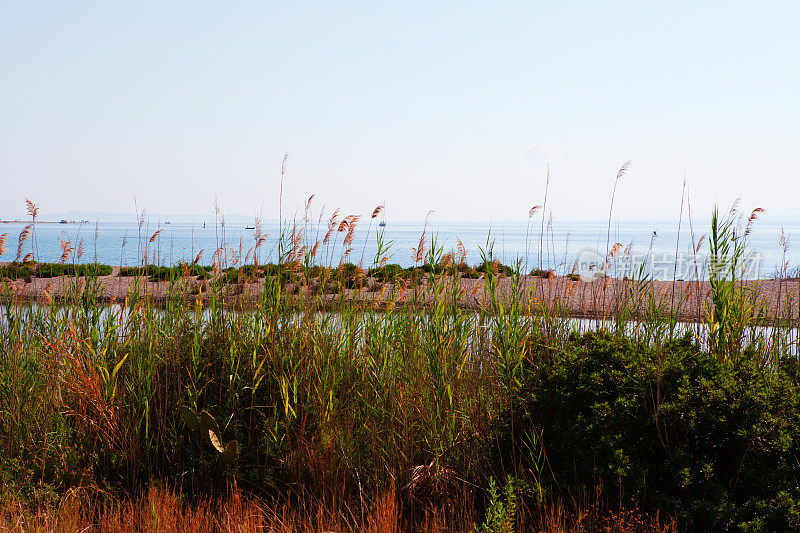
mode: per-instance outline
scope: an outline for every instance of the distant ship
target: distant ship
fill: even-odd
[[[246,226],[245,229],[248,230],[253,230],[256,228],[253,226]]]
[[[384,227],[386,226],[386,222],[384,221],[382,221],[379,223],[379,227]]]
[[[59,223],[62,224],[66,224],[69,222],[65,219],[61,219]]]

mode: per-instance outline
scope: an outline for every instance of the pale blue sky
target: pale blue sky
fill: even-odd
[[[276,217],[281,156],[289,151],[284,207],[289,212],[311,193],[329,208],[365,213],[384,200],[392,218],[418,221],[432,208],[439,220],[525,219],[529,206],[543,202],[545,153],[552,159],[551,203],[558,220],[604,219],[616,170],[629,157],[635,161],[619,186],[615,208],[618,218],[677,218],[682,177],[686,172],[695,212],[707,214],[715,202],[726,205],[739,195],[748,207],[759,205],[778,215],[795,213],[800,195],[800,8],[796,2],[521,2],[517,3],[327,2],[4,2],[0,8],[0,217],[22,212],[26,196],[40,203],[44,211],[133,211],[134,197],[152,213],[209,213],[215,192],[227,212],[249,214],[263,206],[264,217]]]

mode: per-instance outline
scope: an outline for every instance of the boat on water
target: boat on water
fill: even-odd
[[[253,230],[256,228],[253,226],[246,226],[245,229],[248,230]]]
[[[378,223],[379,227],[384,227],[386,226],[386,222],[384,221],[382,221]]]

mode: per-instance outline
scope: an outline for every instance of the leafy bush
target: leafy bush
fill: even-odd
[[[43,263],[37,265],[35,273],[36,277],[44,278],[62,276],[81,276],[90,277],[111,275],[113,271],[112,267],[108,265],[95,263],[87,264],[77,264]]]
[[[22,263],[14,262],[4,266],[0,266],[0,279],[7,278],[12,280],[23,279],[30,282],[32,278],[32,269],[30,263]]]
[[[551,350],[537,342],[530,345],[536,362],[528,368],[526,380],[505,417],[510,421],[503,438],[502,454],[522,454],[524,447],[516,436],[539,432],[551,470],[550,489],[568,495],[602,484],[608,494],[638,502],[644,508],[672,514],[695,530],[721,530],[768,531],[800,528],[800,401],[797,360],[785,360],[773,368],[757,364],[754,356],[735,361],[723,360],[702,351],[688,338],[658,346],[643,346],[628,339],[595,332],[571,337],[565,349]]]
[[[439,265],[434,266],[428,263],[420,266],[404,268],[396,264],[390,264],[377,268],[368,270],[368,276],[372,277],[381,282],[395,282],[399,280],[420,282],[423,274],[449,275],[451,276],[458,275],[463,278],[472,279],[478,279],[484,271],[482,268],[471,267],[465,264],[451,264],[447,266]],[[511,268],[502,266],[503,271],[511,272]]]
[[[509,478],[501,494],[500,490],[497,486],[493,478],[489,477],[489,491],[490,501],[486,511],[486,515],[485,520],[479,530],[482,533],[512,533],[516,530],[515,526],[517,510],[517,490],[514,477]]]
[[[351,289],[357,288],[364,285],[366,281],[366,277],[365,272],[356,265],[351,263],[345,263],[333,272],[335,278],[344,288]]]
[[[154,282],[178,279],[184,276],[195,277],[202,279],[207,278],[213,267],[208,266],[202,266],[195,264],[181,263],[172,267],[151,265],[132,267],[120,267],[119,277],[124,277],[147,276],[149,281]]]
[[[32,262],[26,263],[13,262],[5,266],[0,266],[0,278],[23,279],[30,282],[33,277],[44,278],[49,278],[61,276],[78,276],[93,277],[110,275],[113,271],[112,267],[108,265],[94,263],[88,264],[37,263]]]
[[[381,282],[395,282],[401,279],[405,279],[407,275],[407,270],[397,264],[388,264],[379,268],[371,269],[369,270],[367,275]]]
[[[488,268],[491,268],[494,275],[497,276],[511,276],[514,272],[512,268],[497,261],[489,262],[491,261],[486,261],[479,265],[474,270],[479,273],[486,273]]]

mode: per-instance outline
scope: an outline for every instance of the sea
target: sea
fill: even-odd
[[[19,237],[27,224],[23,222],[0,222],[0,235],[7,234],[6,252],[0,256],[0,263],[20,260],[30,253],[38,262],[59,262],[64,254],[64,247],[73,249],[66,261],[131,266],[143,263],[173,265],[198,259],[200,264],[209,265],[215,260],[226,266],[252,262],[255,249],[260,263],[276,262],[291,249],[290,239],[294,230],[298,248],[310,249],[319,241],[314,260],[316,264],[336,266],[343,261],[358,264],[368,268],[381,263],[395,263],[405,267],[421,264],[418,258],[442,257],[449,253],[472,266],[492,259],[529,273],[535,269],[552,270],[559,274],[577,273],[583,275],[601,272],[618,277],[648,276],[653,279],[694,279],[707,277],[710,255],[707,222],[682,222],[679,229],[677,221],[614,221],[609,228],[608,222],[555,222],[542,224],[541,220],[514,222],[385,222],[385,227],[378,226],[379,219],[361,219],[350,243],[344,244],[347,231],[334,228],[326,244],[322,242],[329,229],[326,222],[279,225],[277,221],[261,223],[262,244],[256,248],[256,230],[246,222],[226,222],[224,226],[213,222],[133,221],[37,223],[31,236],[19,248]],[[800,263],[800,251],[792,246],[792,235],[800,235],[800,221],[754,223],[745,240],[746,249],[740,261],[742,276],[751,279],[772,277],[785,270],[793,271]],[[423,254],[416,253],[422,244]]]

